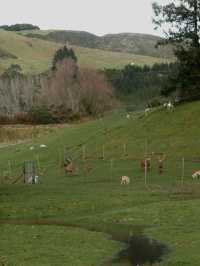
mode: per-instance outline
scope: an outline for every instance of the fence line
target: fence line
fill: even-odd
[[[149,173],[147,162],[147,157],[151,158],[151,162],[155,165],[153,169],[159,168],[154,164],[158,161],[158,157],[165,154],[161,152],[153,153],[148,153],[148,141],[146,138],[145,145],[145,155],[127,155],[127,143],[124,143],[122,147],[122,157],[112,156],[106,156],[106,151],[105,146],[109,150],[108,145],[102,144],[102,150],[103,151],[99,150],[99,155],[100,155],[102,151],[102,155],[103,156],[98,156],[98,152],[91,154],[86,154],[86,144],[81,146],[77,145],[69,147],[62,149],[58,148],[58,152],[54,159],[48,162],[42,162],[41,154],[36,154],[35,159],[38,171],[40,172],[49,168],[53,167],[56,169],[62,169],[66,155],[69,153],[70,156],[74,162],[75,165],[84,164],[88,162],[91,163],[96,163],[103,162],[108,163],[110,170],[110,180],[113,181],[115,167],[116,167],[118,162],[125,162],[130,163],[130,169],[133,168],[133,172],[135,167],[132,163],[138,163],[138,170],[139,168],[139,163],[143,160],[145,160],[144,177],[144,183],[146,186],[152,173]],[[167,167],[170,167],[166,164],[170,163],[174,163],[176,168],[170,170],[175,172],[175,169],[179,169],[177,170],[181,172],[178,179],[179,181],[181,176],[181,184],[184,184],[185,177],[187,164],[199,164],[200,169],[200,157],[196,156],[180,156],[166,155],[166,159],[162,161],[165,166],[165,171],[169,171]],[[7,172],[8,176],[13,178],[17,178],[18,174],[21,170],[24,162],[18,162],[9,160],[7,165],[0,165],[0,175],[1,177],[3,172]],[[189,171],[192,171],[192,167],[195,171],[196,166],[193,165]],[[76,149],[77,153],[71,152]],[[79,167],[81,169],[81,173],[85,172]],[[29,158],[33,160],[33,156]],[[71,156],[72,153],[76,156]],[[64,153],[64,156],[61,154]]]

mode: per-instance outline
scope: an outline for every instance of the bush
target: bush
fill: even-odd
[[[52,65],[52,69],[55,70],[56,68],[56,64],[63,61],[65,59],[69,59],[69,58],[75,61],[76,62],[77,62],[77,58],[72,48],[69,49],[65,46],[57,50],[54,56]]]
[[[32,107],[27,114],[28,118],[29,121],[34,124],[45,124],[56,123],[57,121],[57,120],[54,116],[50,109],[45,106],[41,106],[39,107]]]

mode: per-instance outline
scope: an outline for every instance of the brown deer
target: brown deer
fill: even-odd
[[[73,162],[69,162],[67,165],[65,162],[64,167],[65,173],[74,173],[75,170]]]
[[[161,155],[163,156],[159,156],[158,161],[158,171],[160,175],[163,174],[164,168],[164,160],[166,159],[166,155],[164,154]]]
[[[147,170],[150,170],[151,164],[151,158],[147,158],[142,160],[141,159],[140,164],[141,170],[145,170],[145,167],[147,167]]]

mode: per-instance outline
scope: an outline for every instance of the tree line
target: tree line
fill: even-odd
[[[169,77],[168,83],[163,92],[166,95],[176,94],[181,100],[189,100],[200,99],[200,0],[174,0],[165,5],[162,5],[158,2],[154,2],[153,5],[154,17],[153,22],[155,26],[155,29],[162,28],[165,39],[157,45],[173,44],[175,54],[177,58],[176,69]]]
[[[0,76],[0,122],[49,123],[67,122],[76,119],[80,119],[85,116],[97,116],[110,109],[116,102],[113,96],[113,92],[112,88],[107,81],[104,74],[93,69],[83,68],[79,67],[76,56],[73,50],[65,46],[56,52],[52,62],[52,66],[50,70],[37,76],[29,75],[24,75],[19,65],[12,65]]]
[[[40,28],[38,26],[30,24],[16,24],[12,25],[2,25],[1,24],[0,29],[3,29],[7,31],[16,31],[31,30],[40,30]]]
[[[151,66],[146,66],[148,65],[143,66],[133,65],[131,64],[127,65],[122,69],[105,69],[104,72],[108,80],[115,88],[117,93],[122,94],[129,94],[133,93],[137,90],[142,90],[147,87],[149,88],[156,87],[160,90],[163,88],[166,81],[169,75],[169,73],[173,72],[176,67],[176,64],[172,63],[166,64],[162,63],[164,64],[155,64]]]

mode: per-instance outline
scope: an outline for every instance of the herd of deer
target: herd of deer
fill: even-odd
[[[149,157],[140,161],[140,166],[141,170],[145,171],[149,171],[151,167],[151,158]],[[64,169],[65,173],[74,174],[75,172],[75,166],[73,162],[71,161],[69,161],[64,163]],[[162,157],[160,156],[158,160],[158,164],[159,174],[162,174],[163,172],[163,163],[165,159],[165,155],[162,155]],[[129,177],[124,175],[120,177],[121,182],[122,186],[124,184],[128,184],[130,183],[130,179]],[[89,173],[93,170],[93,167],[91,165],[87,164],[84,167],[84,172]]]

